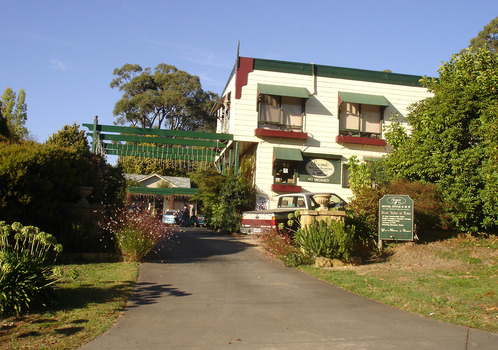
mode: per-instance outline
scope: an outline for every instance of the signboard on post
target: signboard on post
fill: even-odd
[[[382,240],[405,240],[409,241],[413,239],[414,214],[413,201],[408,195],[385,195],[379,202],[379,244],[382,249]]]

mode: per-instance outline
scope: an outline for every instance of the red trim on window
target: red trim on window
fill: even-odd
[[[271,186],[271,190],[275,192],[280,192],[297,193],[301,192],[301,186],[292,185],[278,184],[272,184]]]
[[[262,137],[266,137],[287,138],[296,139],[307,140],[308,136],[307,133],[299,132],[287,131],[277,130],[265,129],[257,128],[259,129],[255,129],[255,136]]]
[[[370,138],[366,137],[362,137],[348,136],[338,135],[336,138],[336,142],[341,144],[344,143],[360,144],[378,146],[386,146],[387,144],[386,140],[382,139]]]
[[[235,84],[235,98],[240,100],[242,93],[242,87],[247,85],[248,78],[248,74],[254,70],[254,58],[240,57],[236,71]]]

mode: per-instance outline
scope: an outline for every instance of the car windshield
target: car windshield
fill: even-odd
[[[168,211],[164,214],[166,215],[170,215],[171,216],[175,214],[176,213],[172,211]]]

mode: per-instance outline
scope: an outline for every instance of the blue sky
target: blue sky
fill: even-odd
[[[25,90],[28,113],[27,128],[37,141],[42,142],[66,124],[91,123],[96,114],[103,125],[114,123],[113,108],[120,95],[118,90],[109,88],[114,69],[128,63],[154,68],[159,63],[170,64],[193,75],[199,76],[204,90],[221,93],[234,65],[239,39],[241,56],[376,70],[389,69],[397,73],[436,76],[438,67],[455,53],[468,46],[470,40],[498,14],[498,0],[457,1],[433,0],[406,1],[402,0],[308,0],[304,1],[284,0],[209,1],[97,0],[76,1],[68,0],[24,0],[14,1],[0,0],[0,94],[8,87]]]

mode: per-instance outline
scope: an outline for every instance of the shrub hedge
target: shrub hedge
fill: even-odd
[[[328,222],[324,221],[320,221],[306,226],[302,226],[294,233],[293,240],[296,245],[307,255],[315,257],[321,257],[343,259],[347,260],[350,259],[354,249],[355,228],[352,226],[346,226],[343,222],[332,221]]]
[[[364,242],[370,239],[376,239],[378,234],[378,223],[379,201],[385,194],[396,194],[409,195],[414,202],[414,220],[419,232],[419,236],[423,236],[435,229],[447,229],[450,224],[450,220],[446,210],[448,206],[442,198],[441,193],[436,185],[420,181],[397,180],[387,183],[382,186],[374,187],[363,187],[356,190],[354,199],[348,205],[348,210],[350,214],[347,220],[347,224],[356,226],[358,237]]]
[[[68,250],[80,248],[66,245],[65,238],[70,237],[68,233],[74,225],[74,219],[69,216],[67,203],[76,203],[79,199],[78,187],[83,186],[90,186],[94,188],[90,201],[100,203],[117,202],[116,197],[123,197],[124,181],[121,171],[108,165],[102,158],[89,153],[83,153],[72,147],[61,147],[57,145],[28,142],[15,143],[11,142],[0,142],[0,219],[11,223],[17,221],[36,226],[42,230],[53,233]]]

